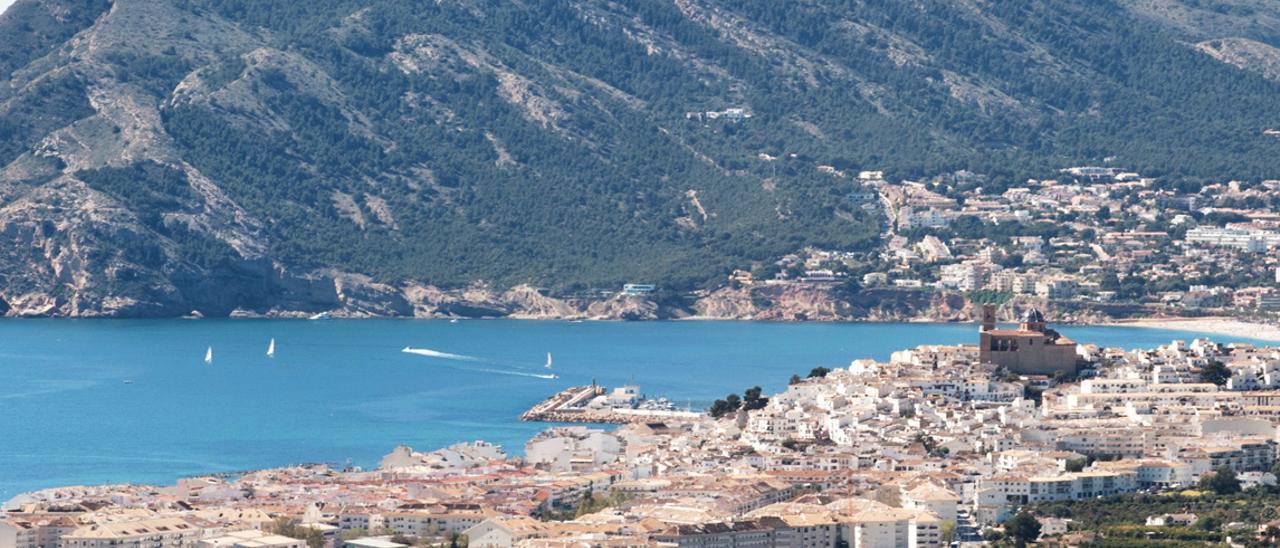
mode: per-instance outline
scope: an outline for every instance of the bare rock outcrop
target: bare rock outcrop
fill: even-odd
[[[698,300],[694,306],[697,316],[719,319],[799,321],[834,321],[854,319],[847,304],[834,296],[832,287],[823,285],[797,284],[760,285],[748,288],[722,288]]]
[[[699,317],[713,319],[749,319],[755,317],[758,312],[757,307],[753,301],[750,288],[733,288],[727,287],[716,290],[696,301],[694,307],[695,314]]]
[[[577,319],[586,315],[583,311],[566,301],[547,296],[532,286],[525,284],[514,287],[503,294],[503,299],[511,306],[513,311],[510,317],[522,319]]]
[[[1280,49],[1259,41],[1235,37],[1230,37],[1201,42],[1195,45],[1196,49],[1224,63],[1246,70],[1253,71],[1273,81],[1280,81]]]
[[[365,317],[410,316],[414,310],[400,289],[391,285],[374,282],[369,276],[344,273],[334,276],[336,294],[343,312],[354,316]]]
[[[12,316],[98,316],[178,314],[179,290],[170,281],[144,264],[152,256],[164,257],[170,251],[150,237],[136,222],[131,213],[73,178],[62,178],[0,208],[0,234],[9,242],[0,249],[0,274],[7,281],[0,289],[0,299],[10,304],[5,314]],[[101,242],[112,242],[110,249]]]
[[[413,317],[450,317],[483,318],[506,317],[511,313],[510,306],[492,293],[486,286],[480,284],[461,290],[443,290],[433,286],[421,284],[409,284],[402,291],[411,306]]]
[[[635,296],[619,295],[605,300],[593,302],[587,306],[586,313],[589,318],[605,320],[615,319],[624,320],[652,320],[659,319],[659,308],[657,304],[650,300]]]

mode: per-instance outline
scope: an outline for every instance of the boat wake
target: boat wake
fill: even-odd
[[[445,366],[455,370],[483,373],[487,373],[550,380],[558,379],[560,377],[553,373],[537,373],[508,369],[500,369],[484,367],[455,367]],[[476,357],[437,351],[428,349],[405,347],[401,352],[434,358],[475,363],[483,363],[489,361]]]
[[[481,360],[475,357],[438,351],[429,349],[421,348],[405,347],[401,352],[436,358],[463,361],[476,362]]]
[[[466,370],[471,371],[518,376],[532,378],[551,380],[560,378],[555,374],[548,374],[530,373],[518,371],[481,368],[467,368]]]

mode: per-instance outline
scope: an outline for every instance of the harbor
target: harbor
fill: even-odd
[[[699,419],[704,414],[688,410],[679,410],[665,398],[649,399],[640,394],[639,386],[627,385],[615,388],[611,393],[605,386],[593,385],[571,387],[559,392],[535,405],[521,415],[519,420],[530,422],[550,422],[620,424],[691,421]]]

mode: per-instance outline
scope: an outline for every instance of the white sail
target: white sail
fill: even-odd
[[[551,369],[552,367],[552,356],[550,352],[547,353],[547,358],[545,366],[546,369]]]
[[[275,351],[275,341],[273,337],[269,343],[269,345],[266,354],[269,357],[274,357]]]
[[[211,364],[213,360],[213,356],[212,347],[210,346],[207,350],[204,360],[206,364]]]

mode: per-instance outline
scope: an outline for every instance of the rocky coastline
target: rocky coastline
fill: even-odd
[[[447,289],[421,283],[387,284],[363,275],[323,270],[296,276],[277,266],[248,265],[224,276],[202,280],[189,286],[149,292],[145,300],[110,292],[110,287],[90,286],[77,290],[15,292],[0,290],[0,314],[7,317],[134,318],[221,317],[305,318],[323,313],[332,318],[421,318],[563,320],[681,320],[931,322],[974,322],[973,307],[964,294],[915,289],[866,289],[850,294],[833,285],[790,283],[726,287],[680,295],[633,296],[614,292],[560,296],[525,284],[502,290],[479,283],[467,288]],[[1007,308],[1010,315],[1025,307],[1039,307],[1062,323],[1104,323],[1119,317],[1146,316],[1142,311],[1071,308],[1024,296],[1014,299]]]

